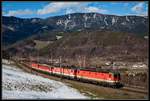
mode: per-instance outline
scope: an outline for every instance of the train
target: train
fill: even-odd
[[[121,80],[120,73],[115,71],[110,70],[94,69],[81,68],[80,66],[80,68],[75,66],[60,66],[62,67],[58,66],[51,66],[46,64],[42,64],[33,62],[31,63],[26,63],[27,66],[39,72],[41,72],[51,75],[55,76],[59,76],[62,80],[64,78],[80,81],[85,82],[92,83],[104,86],[112,87],[117,88],[122,87],[122,85],[120,81]]]

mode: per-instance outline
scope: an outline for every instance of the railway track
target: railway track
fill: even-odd
[[[139,93],[144,94],[148,94],[148,90],[138,87],[134,87],[133,85],[133,87],[129,86],[125,86],[121,88],[118,88],[118,90],[122,90],[126,91]],[[50,78],[50,76],[42,73],[40,73],[36,71],[31,69],[32,68],[27,68],[27,66],[25,66],[25,65],[20,63],[16,63],[17,65],[26,71],[30,73],[31,73],[42,76],[48,78]],[[60,80],[60,78],[56,77],[51,77],[54,78],[57,80]],[[99,85],[94,85],[97,86]],[[115,87],[114,89],[116,89]]]
[[[141,89],[133,87],[124,86],[123,88],[119,88],[122,90],[134,92],[146,94],[148,94],[148,91],[145,89]]]

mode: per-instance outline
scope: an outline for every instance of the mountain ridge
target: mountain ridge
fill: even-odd
[[[88,29],[95,30],[113,31],[116,32],[124,32],[133,33],[137,35],[139,35],[143,37],[146,35],[148,35],[148,29],[149,25],[148,22],[148,18],[147,18],[140,16],[124,16],[108,15],[97,13],[71,13],[73,14],[62,15],[50,17],[44,18],[46,19],[36,18],[20,18],[12,16],[8,17],[9,16],[2,16],[2,43],[5,43],[1,45],[3,45],[8,46],[6,45],[12,44],[18,41],[31,36],[34,35],[36,35],[44,33],[48,33],[52,31],[62,32],[71,31],[79,31]]]
[[[43,55],[47,56],[49,52],[53,53],[54,51],[54,56],[74,57],[77,55],[85,55],[92,58],[90,54],[93,54],[93,56],[103,57],[103,58],[107,57],[108,58],[112,56],[112,55],[116,55],[116,59],[120,59],[125,60],[133,58],[130,60],[145,61],[147,57],[147,51],[148,47],[147,45],[148,33],[149,29],[148,18],[136,16],[121,16],[109,15],[93,13],[75,13],[71,14],[60,16],[49,17],[45,19],[34,18],[28,19],[18,19],[15,17],[6,17],[7,19],[2,18],[2,39],[3,45],[2,43],[3,48],[11,45],[6,51],[12,54],[18,53],[25,54],[21,56],[27,56],[32,53],[36,56],[39,51],[39,55]],[[42,41],[39,43],[50,42],[46,47],[39,50],[35,48],[39,41]],[[125,40],[128,40],[126,43]],[[24,40],[21,42],[19,41]]]

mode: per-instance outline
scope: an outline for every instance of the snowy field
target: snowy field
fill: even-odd
[[[71,88],[64,84],[60,82],[52,80],[38,76],[31,74],[25,72],[18,68],[17,68],[14,66],[4,65],[3,63],[2,68],[2,99],[90,99],[79,92],[75,89]]]

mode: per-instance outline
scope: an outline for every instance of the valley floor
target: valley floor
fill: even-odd
[[[28,73],[24,71],[21,68],[14,65],[10,61],[4,60],[3,59],[2,72],[2,99],[147,99],[148,97],[148,95],[134,92],[127,91],[119,89],[115,89],[106,87],[98,86],[100,85],[95,85],[87,83],[84,83],[76,81],[64,79],[62,80],[59,78],[52,76],[47,77],[49,78],[44,78],[44,77]]]

